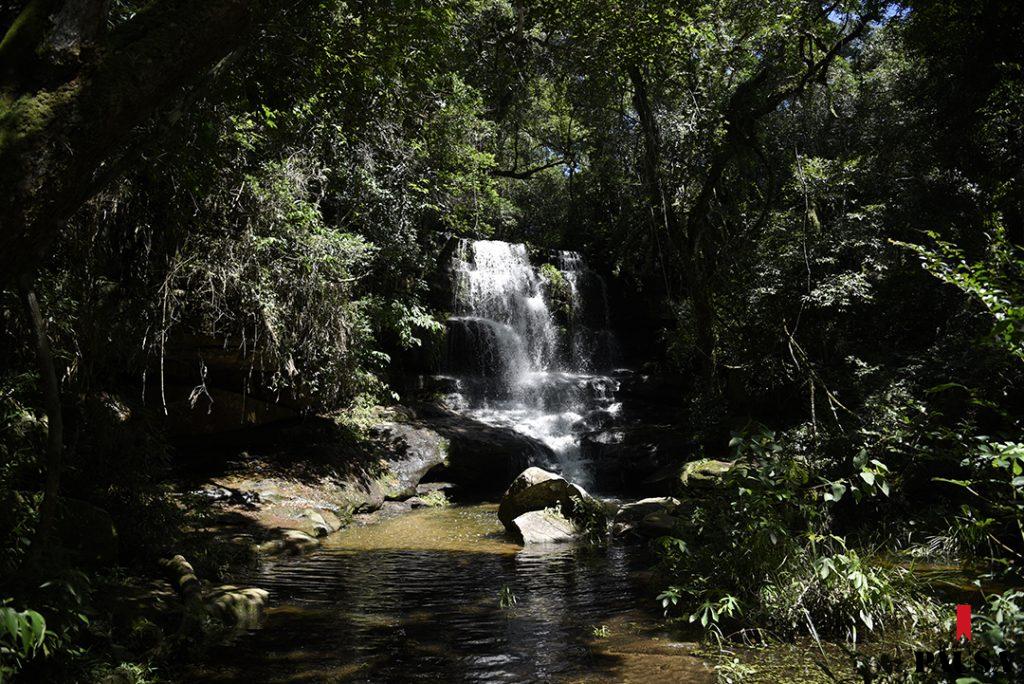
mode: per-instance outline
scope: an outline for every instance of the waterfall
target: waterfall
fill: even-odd
[[[614,393],[618,384],[607,376],[595,374],[595,369],[609,366],[614,356],[614,339],[610,331],[604,281],[574,252],[555,252],[548,261],[561,275],[569,295],[569,311],[556,316],[545,292],[545,281],[540,269],[531,262],[526,245],[486,240],[459,242],[451,266],[454,293],[453,316],[448,319],[448,345],[446,370],[455,382],[445,401],[454,409],[483,422],[512,429],[539,440],[552,449],[558,461],[557,466],[564,476],[587,487],[592,481],[590,469],[580,456],[579,434],[594,412],[615,412]]]

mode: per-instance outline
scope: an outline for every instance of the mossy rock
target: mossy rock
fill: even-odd
[[[704,484],[714,484],[720,481],[724,475],[732,469],[734,462],[723,461],[711,459],[701,459],[686,463],[680,473],[680,482],[685,486],[698,486]]]
[[[238,629],[252,629],[258,626],[261,620],[268,602],[269,594],[266,590],[259,588],[241,588],[229,585],[225,585],[216,588],[205,598],[209,612],[221,619],[225,624]]]

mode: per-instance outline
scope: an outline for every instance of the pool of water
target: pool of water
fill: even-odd
[[[493,505],[421,510],[370,525],[352,527],[328,538],[323,546],[306,557],[269,562],[244,582],[270,590],[273,607],[261,627],[210,653],[205,663],[187,672],[186,681],[308,682],[331,681],[380,682],[711,681],[701,662],[689,654],[690,645],[662,631],[653,597],[656,592],[644,570],[649,565],[629,548],[615,545],[598,550],[568,546],[524,549],[505,540]],[[514,596],[513,605],[500,606],[501,595]]]

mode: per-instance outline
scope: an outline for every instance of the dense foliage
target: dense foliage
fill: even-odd
[[[75,205],[30,279],[10,284],[0,298],[0,538],[0,583],[13,594],[0,605],[0,675],[67,653],[80,663],[82,581],[63,572],[75,560],[39,557],[44,481],[55,470],[46,456],[54,419],[38,383],[46,374],[25,314],[27,293],[38,298],[57,379],[64,425],[62,495],[108,510],[140,567],[165,550],[181,515],[161,485],[171,464],[166,418],[179,405],[209,407],[219,386],[309,412],[351,411],[397,400],[403,372],[438,344],[446,301],[437,288],[437,266],[450,236],[496,237],[585,252],[632,308],[622,327],[657,332],[656,354],[639,359],[657,373],[680,378],[681,424],[698,438],[706,455],[736,461],[713,495],[692,506],[685,527],[659,540],[667,612],[702,624],[722,637],[740,628],[857,641],[887,632],[930,647],[953,616],[911,568],[925,561],[952,561],[983,586],[1020,586],[1024,511],[1024,16],[1010,0],[670,1],[330,0],[264,16],[229,55],[183,84],[174,102],[155,107],[94,173],[102,181],[67,200]],[[42,2],[0,3],[0,154],[17,155],[25,83],[45,93],[68,67],[41,48],[17,53]],[[1024,649],[1021,593],[1012,589],[989,597],[984,638],[997,652]],[[115,2],[104,23],[116,37],[146,17],[141,3]],[[545,279],[559,307],[558,273]],[[53,598],[55,586],[68,587],[74,600]]]

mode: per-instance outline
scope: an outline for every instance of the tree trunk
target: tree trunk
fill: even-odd
[[[676,213],[669,203],[661,174],[661,150],[660,135],[656,120],[651,109],[645,80],[638,66],[632,64],[628,69],[633,92],[633,103],[638,115],[643,133],[644,149],[643,175],[648,196],[652,206],[661,216],[663,223],[674,257],[678,257],[675,241],[679,236],[679,222]]]
[[[45,482],[39,517],[39,522],[29,557],[37,560],[46,549],[54,528],[57,515],[63,452],[63,419],[59,386],[44,322],[36,295],[28,279],[22,281],[21,293],[26,313],[29,319],[34,342],[37,366],[47,419],[47,440],[45,458]]]
[[[700,371],[709,391],[715,389],[717,376],[717,338],[715,332],[715,313],[710,291],[707,286],[703,271],[703,265],[693,255],[685,269],[688,293],[691,301],[693,318],[693,327]]]
[[[639,67],[631,65],[628,70],[633,92],[633,100],[644,135],[644,157],[643,174],[649,200],[662,218],[671,250],[671,255],[681,267],[684,281],[693,309],[692,324],[696,340],[699,367],[703,377],[710,387],[714,385],[716,370],[715,357],[714,310],[706,280],[698,236],[694,230],[683,230],[683,224],[675,208],[670,204],[661,171],[661,155],[659,130],[651,109],[645,81]]]

